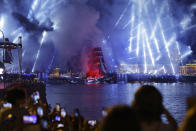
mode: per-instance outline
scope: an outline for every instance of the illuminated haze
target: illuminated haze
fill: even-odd
[[[23,67],[24,71],[49,71],[54,67],[59,67],[65,70],[82,71],[83,59],[85,48],[100,46],[102,47],[106,63],[109,70],[114,70],[123,65],[132,65],[137,64],[141,65],[140,69],[140,73],[152,73],[152,67],[155,72],[154,73],[163,72],[175,74],[177,71],[176,58],[180,65],[188,60],[195,59],[196,53],[195,47],[196,39],[193,34],[196,32],[196,21],[195,17],[196,13],[196,2],[189,0],[180,0],[176,1],[168,0],[151,0],[147,1],[141,0],[86,0],[80,1],[82,0],[43,0],[24,0],[26,1],[19,0],[15,1],[11,0],[1,0],[0,3],[0,29],[4,31],[5,37],[8,37],[12,41],[17,42],[17,38],[20,34],[23,38]],[[15,57],[14,64],[6,66],[9,71],[17,71],[17,57]]]

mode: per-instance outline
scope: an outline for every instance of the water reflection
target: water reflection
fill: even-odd
[[[61,103],[61,106],[65,107],[66,110],[70,113],[75,108],[79,108],[83,115],[88,119],[100,119],[101,117],[101,111],[102,107],[110,107],[117,104],[126,104],[130,105],[134,97],[134,95],[137,90],[141,85],[139,84],[107,84],[105,85],[51,85],[47,85],[47,97],[48,103],[49,103],[53,106],[57,103],[55,102]],[[159,84],[155,83],[154,86],[155,86],[159,89],[162,94],[164,98],[164,104],[169,110],[177,120],[179,124],[182,120],[186,111],[186,98],[191,96],[196,95],[196,88],[195,84]]]

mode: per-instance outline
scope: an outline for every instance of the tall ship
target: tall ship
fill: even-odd
[[[91,48],[88,52],[88,62],[87,67],[88,65],[88,71],[86,75],[87,83],[98,83],[102,81],[103,81],[103,80],[106,75],[106,70],[107,70],[104,59],[103,54],[101,47],[94,47],[96,48]]]

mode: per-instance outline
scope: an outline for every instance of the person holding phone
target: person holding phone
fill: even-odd
[[[32,95],[31,96],[34,101],[34,104],[37,104],[40,99],[40,95],[38,91],[34,91]]]
[[[41,119],[44,115],[44,111],[42,106],[38,106],[40,107],[37,107],[37,114]]]
[[[88,120],[88,124],[91,126],[95,126],[96,124],[96,120]]]
[[[81,115],[79,110],[77,107],[72,114],[72,119],[73,127],[75,130],[79,130],[79,129],[83,123],[84,119]]]
[[[139,119],[142,129],[142,131],[176,131],[177,129],[177,124],[175,120],[165,107],[163,105],[163,99],[161,93],[153,86],[149,85],[145,85],[141,87],[140,87],[135,94],[135,97],[133,102],[132,105],[133,108],[136,113],[136,114]],[[163,122],[161,118],[161,116],[163,113],[166,117],[169,123],[168,124]]]
[[[178,131],[196,131],[196,123],[195,125],[196,119],[196,106],[191,106],[188,110],[184,119],[181,125],[180,124],[180,129],[179,127]]]
[[[104,106],[102,109],[101,115],[102,113],[102,118],[106,117],[107,115],[107,110]]]
[[[22,124],[22,119],[24,115],[29,115],[29,112],[24,108],[26,101],[26,94],[25,90],[21,88],[15,87],[15,85],[12,85],[11,88],[8,89],[6,93],[6,97],[5,98],[7,102],[8,102],[13,106],[10,108],[8,108],[1,112],[0,117],[0,123],[3,125],[0,125],[0,127],[5,129],[6,130],[14,130],[12,129]],[[5,121],[8,119],[9,117],[9,121]]]
[[[56,118],[56,116],[61,116],[60,111],[61,106],[59,105],[61,104],[57,103],[56,104],[52,112],[51,112],[49,117],[51,121],[54,121]]]
[[[107,116],[103,118],[103,122],[102,120],[100,127],[99,125],[99,131],[141,131],[141,128],[139,124],[140,124],[133,109],[129,106],[125,105],[119,105],[111,108],[108,112]],[[93,121],[89,122],[94,125],[95,123],[95,121]]]
[[[60,112],[60,108],[61,108],[59,103],[56,103],[54,110],[56,112]]]
[[[64,108],[61,108],[60,111],[61,117],[64,118],[65,118],[67,114]]]

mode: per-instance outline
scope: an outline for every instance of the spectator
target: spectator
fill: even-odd
[[[134,100],[132,104],[132,108],[133,107],[136,114],[139,119],[142,129],[142,131],[175,131],[177,128],[177,124],[175,120],[170,114],[164,107],[162,103],[162,96],[160,92],[153,86],[147,85],[143,85],[145,86],[140,87],[138,91],[136,92]],[[163,123],[161,119],[161,115],[164,114],[165,114],[167,119],[169,123],[167,124]]]
[[[115,106],[117,107],[113,107],[106,117],[104,119],[99,130],[102,131],[140,131],[140,128],[139,123],[134,112],[130,107],[126,106]]]
[[[183,121],[181,126],[178,131],[196,131],[196,123],[195,125],[196,119],[196,107],[191,107],[193,108],[189,109],[185,117],[184,121]]]
[[[22,123],[22,119],[23,115],[27,115],[29,114],[27,110],[24,108],[26,101],[26,94],[24,90],[20,88],[14,88],[14,87],[10,89],[6,92],[6,101],[12,104],[12,108],[7,109],[3,110],[2,111],[0,114],[0,121],[2,125],[1,126],[5,128],[7,130],[11,130],[17,126],[21,125]]]
[[[80,130],[83,128],[82,126],[84,118],[83,117],[80,113],[79,109],[77,107],[72,114],[72,118],[73,128],[75,131]]]

